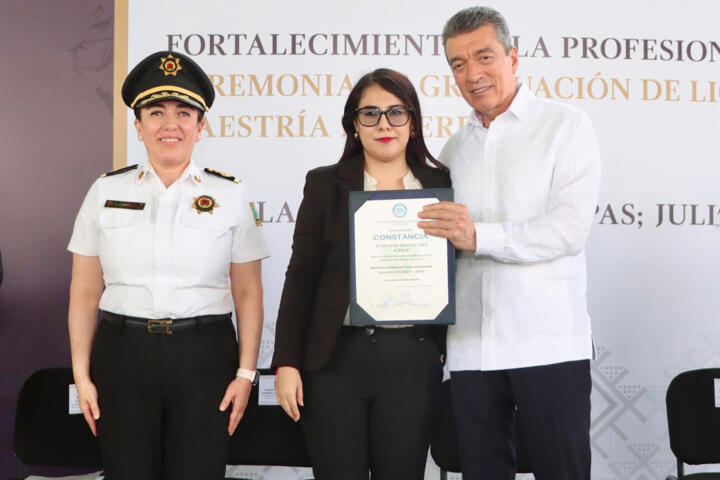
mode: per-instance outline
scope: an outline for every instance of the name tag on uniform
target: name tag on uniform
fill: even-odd
[[[104,207],[107,208],[115,208],[137,210],[143,210],[145,206],[145,202],[135,202],[112,200],[106,200]]]

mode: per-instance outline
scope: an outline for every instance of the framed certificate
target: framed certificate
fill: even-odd
[[[455,324],[455,249],[449,240],[428,235],[417,227],[418,213],[424,205],[444,200],[453,201],[453,189],[435,189],[367,191],[354,191],[349,193],[350,270],[350,325],[367,326],[388,324]]]

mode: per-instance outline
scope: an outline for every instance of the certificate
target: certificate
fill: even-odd
[[[418,215],[423,206],[443,200],[452,200],[452,189],[423,189],[417,190],[362,191],[349,193],[350,247],[350,324],[356,326],[391,324],[453,324],[455,320],[454,286],[455,254],[453,245],[446,239],[430,236],[417,227]]]

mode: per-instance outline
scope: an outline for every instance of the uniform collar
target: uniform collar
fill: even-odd
[[[135,179],[136,183],[147,182],[150,177],[157,177],[156,173],[150,162],[146,162],[135,174]]]
[[[536,98],[524,84],[519,84],[514,98],[507,110],[498,116],[510,114],[521,121],[525,120],[529,115],[532,104]],[[473,110],[470,115],[469,124],[485,129],[482,123],[480,116]]]
[[[198,185],[202,185],[202,170],[197,166],[192,158],[191,158],[190,162],[188,166],[181,176],[180,178],[189,177],[194,184]]]
[[[203,184],[202,183],[201,169],[197,166],[192,158],[191,158],[190,162],[178,179],[180,181],[188,179],[193,183],[197,185]],[[151,163],[147,161],[136,174],[135,181],[139,183],[146,181],[151,177],[159,178]]]

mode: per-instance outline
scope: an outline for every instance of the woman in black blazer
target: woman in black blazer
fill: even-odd
[[[416,92],[407,77],[392,70],[378,69],[362,77],[351,91],[345,106],[342,123],[347,136],[344,152],[338,163],[314,169],[308,173],[294,234],[292,251],[279,309],[272,366],[277,369],[276,391],[281,407],[297,422],[301,417],[315,476],[319,480],[367,480],[369,470],[376,480],[423,479],[432,419],[440,389],[445,336],[444,327],[406,326],[398,328],[375,328],[351,327],[348,322],[349,274],[348,191],[450,187],[450,179],[446,168],[432,157],[423,140],[420,106]]]

